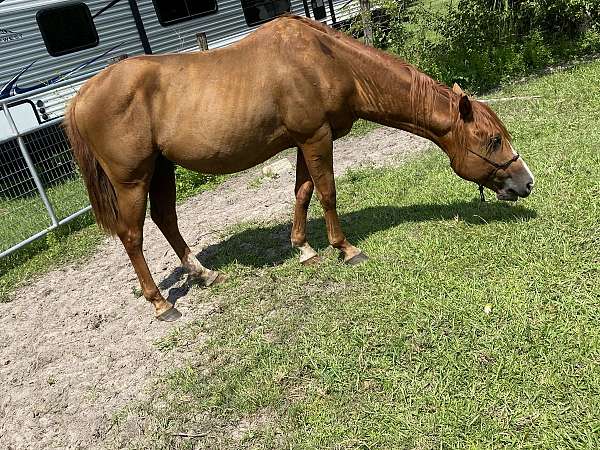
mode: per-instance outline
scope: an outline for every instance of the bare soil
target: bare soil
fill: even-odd
[[[144,250],[151,271],[165,294],[177,299],[177,306],[184,317],[173,324],[154,321],[152,307],[141,297],[136,298],[137,278],[120,242],[108,238],[90,260],[55,270],[19,289],[12,303],[0,303],[0,449],[54,449],[107,448],[106,437],[112,426],[114,413],[129,403],[143,397],[156,377],[186,360],[185,349],[163,353],[153,344],[173,329],[189,321],[207,318],[217,305],[207,303],[191,304],[176,256],[153,222],[146,220]],[[179,223],[183,235],[195,252],[218,242],[229,227],[240,222],[291,218],[293,202],[294,174],[290,169],[277,178],[263,177],[259,166],[231,178],[211,192],[206,192],[178,206]],[[379,128],[362,137],[346,138],[335,143],[336,176],[359,166],[394,166],[427,148],[427,142],[410,134],[387,128]],[[288,158],[295,168],[295,153],[288,152],[273,159]]]

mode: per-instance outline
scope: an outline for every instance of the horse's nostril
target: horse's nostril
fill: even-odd
[[[528,191],[528,193],[532,193],[531,192],[533,188],[534,183],[532,182],[528,182],[530,183],[527,183],[526,187]]]

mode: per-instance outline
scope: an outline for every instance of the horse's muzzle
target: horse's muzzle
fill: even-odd
[[[524,186],[520,187],[517,186],[512,183],[506,183],[511,185],[510,186],[506,186],[496,191],[497,198],[500,200],[509,201],[516,201],[519,197],[523,198],[528,197],[531,193],[533,189],[534,184],[533,180],[525,182]]]

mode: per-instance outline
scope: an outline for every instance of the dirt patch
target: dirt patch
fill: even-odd
[[[151,306],[142,298],[136,298],[137,278],[119,241],[107,239],[96,254],[85,263],[58,269],[18,291],[13,302],[0,306],[0,448],[12,449],[83,448],[105,448],[104,440],[112,426],[114,413],[131,401],[142,398],[150,380],[186,360],[185,348],[165,353],[152,344],[186,322],[208,317],[216,307],[212,304],[192,304],[187,296],[176,256],[153,223],[146,220],[144,250],[151,271],[165,293],[178,298],[177,305],[184,317],[176,323],[164,323],[153,320]],[[293,203],[294,172],[290,169],[276,178],[262,178],[261,168],[254,168],[230,179],[213,191],[206,192],[177,207],[181,232],[194,251],[217,242],[222,232],[234,223],[290,217]],[[381,127],[363,137],[340,140],[335,145],[335,169],[338,177],[348,169],[368,165],[396,165],[426,148],[427,142],[408,133]],[[286,157],[295,165],[295,155]]]

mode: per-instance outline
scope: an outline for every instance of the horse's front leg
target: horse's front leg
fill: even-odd
[[[307,168],[316,188],[318,197],[323,207],[329,242],[335,248],[340,250],[346,263],[353,265],[368,260],[367,256],[359,249],[349,243],[345,237],[341,227],[336,209],[336,193],[333,169],[333,147],[332,134],[329,125],[325,125],[317,131],[313,137],[302,144],[300,146]]]
[[[298,148],[297,157],[296,176],[295,193],[296,199],[291,237],[292,246],[300,251],[300,262],[305,265],[310,265],[320,262],[321,258],[317,254],[315,250],[311,247],[306,238],[306,226],[308,209],[312,196],[314,188],[314,184],[312,180],[302,153]]]

